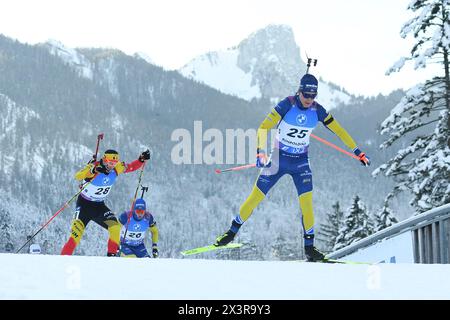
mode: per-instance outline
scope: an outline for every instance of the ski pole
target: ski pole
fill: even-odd
[[[227,169],[222,170],[218,169],[217,169],[214,171],[218,174],[225,172],[233,171],[237,171],[250,168],[256,167],[256,164],[250,164],[248,165],[240,166]],[[257,157],[261,156],[265,156],[265,154],[257,154]]]
[[[313,134],[311,134],[311,138],[312,137],[317,140],[339,151],[357,160],[360,160],[357,156],[329,142]]]
[[[214,171],[218,174],[231,171],[237,171],[254,167],[256,167],[256,164],[250,164],[248,165],[240,166],[227,169],[221,170],[222,169],[217,169]]]
[[[87,183],[83,185],[81,189],[69,200],[46,222],[37,232],[32,235],[30,239],[29,239],[18,249],[16,253],[18,253],[39,233],[58,215],[69,206],[71,202],[75,199],[90,182],[87,182]]]
[[[337,146],[332,143],[325,140],[311,133],[311,137],[345,154],[357,160],[360,160],[357,156]],[[214,171],[218,174],[231,171],[237,171],[254,167],[257,165],[255,164],[248,164],[250,165],[246,165],[227,169],[221,170],[222,169],[217,169]]]
[[[138,191],[141,184],[141,180],[146,162],[144,162],[143,166],[142,166],[138,181],[138,183],[134,196],[132,203],[130,212],[127,217],[127,222],[125,232],[123,237],[120,241],[120,244],[118,256],[120,257],[122,249],[122,239],[125,239],[126,237],[129,224],[134,207],[134,203],[135,203]]]

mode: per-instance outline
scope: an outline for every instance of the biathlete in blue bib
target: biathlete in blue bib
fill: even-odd
[[[127,257],[148,258],[150,257],[145,246],[145,240],[147,232],[150,230],[152,237],[152,254],[153,258],[157,258],[159,254],[157,245],[158,239],[158,230],[152,214],[146,210],[146,204],[144,200],[140,198],[135,201],[133,212],[127,211],[122,213],[119,218],[119,222],[122,224],[121,233],[121,257]]]
[[[319,121],[338,136],[346,146],[352,150],[364,166],[368,166],[370,162],[369,158],[359,149],[353,139],[323,106],[314,101],[318,91],[318,81],[312,74],[305,74],[301,79],[299,89],[295,96],[287,97],[275,106],[259,127],[257,134],[257,156],[256,163],[257,167],[262,168],[251,193],[245,202],[241,205],[239,213],[232,222],[230,229],[216,239],[216,246],[226,245],[233,240],[242,224],[249,218],[253,211],[264,198],[269,191],[283,175],[288,174],[293,178],[297,191],[302,217],[304,235],[305,255],[309,261],[318,261],[324,259],[324,254],[314,247],[314,219],[312,193],[313,187],[311,170],[309,165],[308,152],[311,134]],[[268,131],[276,126],[278,130],[274,148],[270,160],[266,154],[266,149]]]

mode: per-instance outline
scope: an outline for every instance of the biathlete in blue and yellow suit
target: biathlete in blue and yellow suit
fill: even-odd
[[[145,238],[148,230],[150,230],[152,239],[152,254],[153,258],[157,258],[159,254],[157,245],[159,233],[153,216],[150,212],[146,210],[146,204],[144,199],[140,198],[135,201],[133,208],[133,212],[129,211],[122,213],[119,218],[119,222],[122,224],[121,233],[121,257],[134,258],[134,257],[143,258],[148,258],[150,257],[145,246]]]
[[[262,123],[257,131],[258,143],[256,166],[262,169],[250,195],[245,202],[241,205],[239,213],[232,222],[231,228],[225,233],[217,238],[215,245],[220,246],[231,242],[244,222],[249,218],[253,211],[264,198],[269,191],[283,175],[290,174],[296,186],[302,217],[306,258],[310,261],[317,261],[323,259],[324,255],[314,247],[314,221],[312,191],[313,190],[312,173],[309,165],[308,152],[309,142],[311,133],[320,121],[341,139],[344,144],[358,156],[363,165],[368,166],[370,162],[363,152],[361,152],[352,138],[340,124],[321,105],[314,101],[317,94],[318,82],[312,74],[305,74],[300,81],[300,87],[296,95],[284,99],[275,107]],[[265,149],[267,141],[268,131],[276,126],[278,130],[275,146],[270,160],[266,155]]]
[[[71,235],[61,251],[61,255],[72,255],[77,245],[79,244],[87,224],[92,220],[109,232],[109,237],[107,245],[107,256],[116,256],[119,248],[120,232],[120,225],[115,216],[104,202],[110,192],[112,187],[116,181],[118,175],[135,171],[141,168],[146,160],[150,159],[150,150],[145,151],[135,160],[128,164],[119,161],[119,154],[114,150],[107,150],[100,161],[92,161],[79,171],[75,175],[76,180],[90,182],[81,192],[77,199],[76,206],[75,217],[71,226]]]

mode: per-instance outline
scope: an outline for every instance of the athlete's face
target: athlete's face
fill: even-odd
[[[116,160],[106,160],[108,161],[104,161],[104,164],[108,170],[113,170],[117,164],[119,162]]]
[[[136,216],[140,219],[142,219],[143,218],[145,214],[145,210],[137,209],[135,210]]]
[[[302,104],[305,108],[309,108],[312,104],[313,103],[315,98],[317,95],[317,93],[301,92],[300,92],[299,96]]]

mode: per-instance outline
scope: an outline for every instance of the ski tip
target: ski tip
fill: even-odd
[[[221,172],[221,170],[220,169],[216,169],[215,172],[216,174],[220,174]]]

